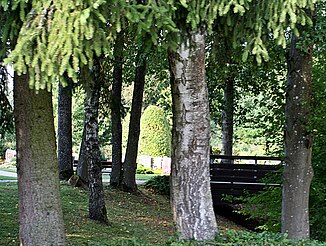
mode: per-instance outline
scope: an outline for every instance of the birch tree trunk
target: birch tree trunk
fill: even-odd
[[[20,245],[28,246],[41,245],[66,245],[62,211],[60,202],[58,162],[56,151],[56,145],[52,104],[52,94],[43,90],[39,90],[37,95],[35,91],[29,89],[28,79],[28,75],[17,76],[15,73],[14,80],[14,95],[16,135],[17,161],[19,204],[19,216],[20,228],[19,232],[20,240]]]
[[[100,79],[100,63],[95,58],[93,68],[91,71],[87,68],[83,69],[82,73],[86,95],[85,96],[85,147],[86,151],[85,156],[85,161],[88,167],[89,195],[89,218],[105,224],[108,222],[104,196],[104,192],[102,180],[102,168],[98,134],[98,113],[100,93],[101,86]]]
[[[173,106],[173,129],[172,152],[171,189],[171,200],[173,213],[177,228],[180,234],[180,239],[193,239],[197,241],[213,239],[217,231],[216,221],[213,209],[210,185],[209,162],[209,150],[210,128],[207,85],[205,79],[205,33],[201,30],[184,35],[184,36],[176,52],[170,51],[169,56],[171,75]]]
[[[310,108],[312,69],[312,44],[307,47],[307,54],[297,48],[298,42],[298,38],[293,35],[288,61],[288,71],[286,89],[286,102],[285,113],[286,119],[285,152],[285,164],[283,176],[282,214],[282,232],[287,233],[289,238],[298,240],[309,238],[310,231],[309,228],[309,192],[313,174],[311,163],[312,145],[312,137],[308,131],[307,126]]]
[[[136,68],[132,103],[129,128],[127,148],[124,162],[123,167],[123,171],[122,190],[127,191],[136,192],[137,190],[136,180],[135,178],[137,166],[136,159],[137,159],[138,147],[140,131],[140,122],[142,106],[144,86],[145,82],[146,66],[147,58],[144,52],[144,48],[145,47],[141,46],[138,51],[136,61]]]
[[[114,68],[113,72],[112,97],[111,115],[112,129],[112,171],[110,181],[110,185],[116,187],[120,186],[122,178],[122,134],[121,111],[121,103],[122,81],[122,76],[123,54],[123,43],[124,45],[123,37],[123,33],[119,33],[115,44],[114,51]]]
[[[58,109],[58,153],[59,171],[59,175],[60,179],[64,180],[68,180],[73,174],[72,151],[72,81],[68,80],[68,84],[65,88],[59,82]]]

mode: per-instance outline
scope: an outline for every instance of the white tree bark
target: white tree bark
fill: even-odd
[[[216,221],[213,209],[210,185],[209,164],[209,150],[210,128],[207,86],[205,79],[205,33],[201,30],[185,35],[176,52],[169,52],[173,101],[173,130],[172,153],[171,194],[171,199],[174,218],[178,230],[180,234],[180,239],[193,239],[197,241],[213,239],[217,231]]]

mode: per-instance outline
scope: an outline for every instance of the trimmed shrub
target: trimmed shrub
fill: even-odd
[[[140,155],[147,155],[156,157],[163,156],[170,156],[171,150],[171,130],[165,115],[163,109],[153,105],[149,105],[146,109],[143,114],[141,120],[140,127],[139,152]]]

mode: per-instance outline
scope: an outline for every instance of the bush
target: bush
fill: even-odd
[[[154,174],[154,172],[151,168],[145,167],[141,164],[137,164],[136,174]]]
[[[266,232],[258,233],[254,233],[246,231],[227,230],[227,231],[222,233],[218,235],[215,241],[216,245],[254,245],[258,246],[271,245],[282,245],[286,246],[291,245],[296,246],[300,245],[302,246],[309,245],[313,245],[317,246],[326,244],[316,241],[305,240],[299,241],[295,241],[287,239],[285,235],[278,233],[272,233]]]
[[[139,154],[143,155],[156,156],[156,157],[161,156],[170,156],[171,150],[171,130],[167,120],[164,113],[163,109],[153,105],[147,107],[142,116],[140,126],[141,132],[140,130],[139,147]]]
[[[161,175],[163,176],[156,176],[147,181],[144,185],[145,188],[148,189],[153,190],[155,193],[163,195],[170,196],[170,176],[166,175]]]

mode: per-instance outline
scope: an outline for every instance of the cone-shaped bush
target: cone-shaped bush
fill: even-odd
[[[141,120],[140,128],[141,130],[140,134],[139,147],[139,155],[160,156],[170,156],[171,150],[171,129],[164,113],[163,109],[153,105],[149,105],[146,109],[143,114]]]

